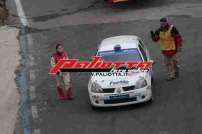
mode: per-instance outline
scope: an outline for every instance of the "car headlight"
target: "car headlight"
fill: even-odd
[[[146,82],[145,78],[141,77],[136,83],[136,89],[142,88],[146,86],[147,86],[147,80]]]
[[[94,93],[102,93],[102,91],[103,93],[102,88],[98,83],[94,82],[93,82],[91,86],[91,91]]]

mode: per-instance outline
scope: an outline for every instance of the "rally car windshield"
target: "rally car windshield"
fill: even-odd
[[[125,50],[115,51],[106,51],[98,52],[98,56],[100,56],[106,61],[131,61],[141,62],[142,60],[142,59],[138,50],[139,49],[123,49]]]

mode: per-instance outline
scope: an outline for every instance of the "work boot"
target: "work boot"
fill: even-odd
[[[66,99],[71,100],[73,99],[72,88],[71,87],[67,89],[66,98]]]
[[[57,93],[60,100],[65,100],[65,96],[62,88],[58,86],[57,89]]]

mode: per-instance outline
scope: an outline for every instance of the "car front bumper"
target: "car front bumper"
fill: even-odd
[[[89,91],[89,95],[91,103],[92,106],[99,107],[107,107],[120,106],[134,104],[146,102],[152,99],[152,93],[151,86],[147,86],[147,87],[139,89],[137,89],[130,91],[118,94],[116,93],[93,93]],[[116,97],[112,99],[115,95]]]

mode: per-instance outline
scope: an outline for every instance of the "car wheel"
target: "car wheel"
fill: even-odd
[[[99,107],[93,106],[91,103],[91,109],[95,111],[99,111],[101,109]]]
[[[152,75],[151,79],[151,83],[154,83],[154,77]]]
[[[146,102],[149,104],[151,104],[153,101],[153,96],[151,99]]]

